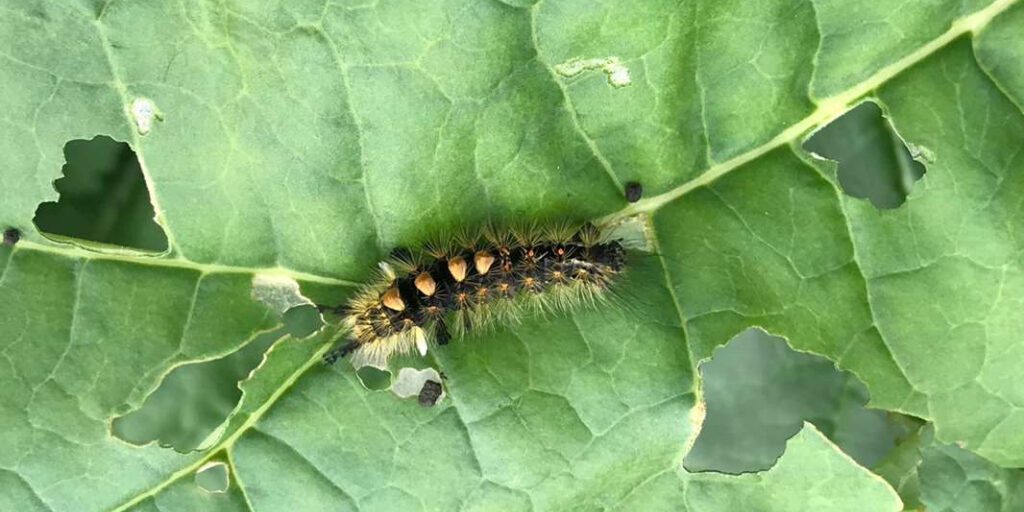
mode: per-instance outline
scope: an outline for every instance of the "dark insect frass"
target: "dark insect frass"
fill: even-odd
[[[428,407],[435,405],[442,394],[442,384],[439,382],[431,380],[424,381],[424,383],[418,396],[418,401],[421,406]]]
[[[21,233],[17,229],[11,228],[3,231],[3,244],[10,246],[17,244],[21,237]]]
[[[643,192],[643,188],[641,184],[637,182],[631,182],[626,184],[625,191],[625,196],[628,202],[633,203],[637,202],[642,198]]]

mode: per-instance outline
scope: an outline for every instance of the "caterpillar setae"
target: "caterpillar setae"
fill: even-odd
[[[593,304],[606,298],[610,288],[623,271],[626,261],[626,252],[621,240],[587,222],[584,226],[562,225],[554,227],[507,230],[488,225],[474,233],[453,237],[440,243],[427,244],[418,252],[402,251],[380,265],[381,272],[346,304],[333,310],[344,316],[343,325],[349,335],[347,341],[325,353],[324,362],[331,364],[351,353],[354,366],[372,365],[382,368],[394,354],[407,354],[415,348],[423,357],[431,344],[443,345],[472,331],[496,324],[517,323],[525,313],[546,313],[563,311],[581,304]]]

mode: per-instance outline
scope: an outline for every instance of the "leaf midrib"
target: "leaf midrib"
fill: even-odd
[[[299,271],[280,266],[272,267],[255,267],[196,262],[182,257],[165,257],[159,254],[146,255],[130,250],[119,250],[115,252],[103,252],[93,251],[70,244],[44,243],[22,240],[17,243],[12,250],[12,254],[24,250],[89,261],[112,261],[161,268],[193,270],[203,275],[219,273],[281,276],[290,278],[300,282],[312,282],[329,285],[351,287],[355,287],[362,284],[333,277]]]
[[[862,82],[841,93],[817,102],[817,110],[787,128],[765,143],[727,160],[712,165],[695,178],[659,195],[641,200],[605,217],[601,221],[612,221],[640,213],[651,213],[695,189],[705,186],[734,170],[781,146],[792,142],[815,127],[823,125],[847,111],[852,104],[956,39],[968,33],[976,35],[996,17],[1020,0],[997,0],[987,7],[954,22],[946,32],[898,60],[882,68]],[[192,269],[202,273],[220,272],[249,274],[268,273],[288,276],[298,280],[353,287],[356,283],[281,267],[261,268],[196,262],[181,256],[174,258],[149,257],[130,252],[104,253],[90,251],[76,246],[22,241],[13,249],[43,252],[74,258],[121,261],[126,263],[164,267]],[[155,495],[181,478],[191,473],[222,452],[229,453],[227,460],[231,474],[237,474],[230,451],[236,441],[266,413],[331,346],[327,343],[317,351],[310,360],[298,368],[235,430],[198,460],[173,473],[165,480],[130,499],[114,509],[119,511],[127,509]],[[127,92],[117,74],[101,18],[96,23],[113,74],[115,87],[127,106]],[[160,209],[154,204],[159,223],[164,227],[170,247],[175,247],[174,240]],[[142,163],[143,175],[151,191],[153,184],[146,168]],[[126,110],[124,114],[129,127],[135,127]],[[132,129],[132,136],[139,151],[137,131]],[[590,142],[589,136],[580,129],[580,136]],[[566,107],[575,115],[566,95]],[[597,158],[601,158],[596,148],[591,144]],[[155,194],[151,194],[151,201],[155,202]],[[139,153],[140,165],[144,160]]]
[[[610,221],[637,214],[652,212],[695,189],[705,186],[734,170],[785,144],[790,143],[817,126],[824,126],[850,109],[853,104],[904,71],[915,65],[958,38],[968,33],[976,35],[997,16],[1019,1],[1017,0],[997,0],[985,8],[954,22],[946,32],[898,60],[882,68],[862,82],[834,96],[818,101],[816,110],[763,144],[725,161],[714,164],[695,178],[673,189],[653,197],[643,199],[604,218]]]

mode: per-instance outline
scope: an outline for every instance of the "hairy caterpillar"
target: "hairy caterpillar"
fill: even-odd
[[[343,315],[349,338],[347,342],[329,351],[323,358],[328,365],[351,353],[353,365],[383,366],[392,355],[409,353],[414,349],[426,356],[429,344],[445,345],[453,337],[461,337],[470,331],[499,323],[515,323],[526,313],[542,313],[563,311],[581,304],[592,304],[605,298],[610,287],[624,268],[626,252],[619,240],[588,223],[581,227],[569,225],[509,230],[488,226],[473,234],[464,234],[439,244],[428,244],[419,252],[402,254],[380,264],[381,272],[377,279],[364,287],[351,301],[334,311]]]

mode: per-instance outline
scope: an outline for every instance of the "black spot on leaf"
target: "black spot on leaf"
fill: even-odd
[[[20,233],[17,229],[11,228],[4,231],[3,236],[3,245],[14,246],[20,239]]]
[[[631,182],[626,184],[625,189],[625,196],[628,202],[633,203],[637,202],[642,198],[643,190],[642,185],[637,182]]]

